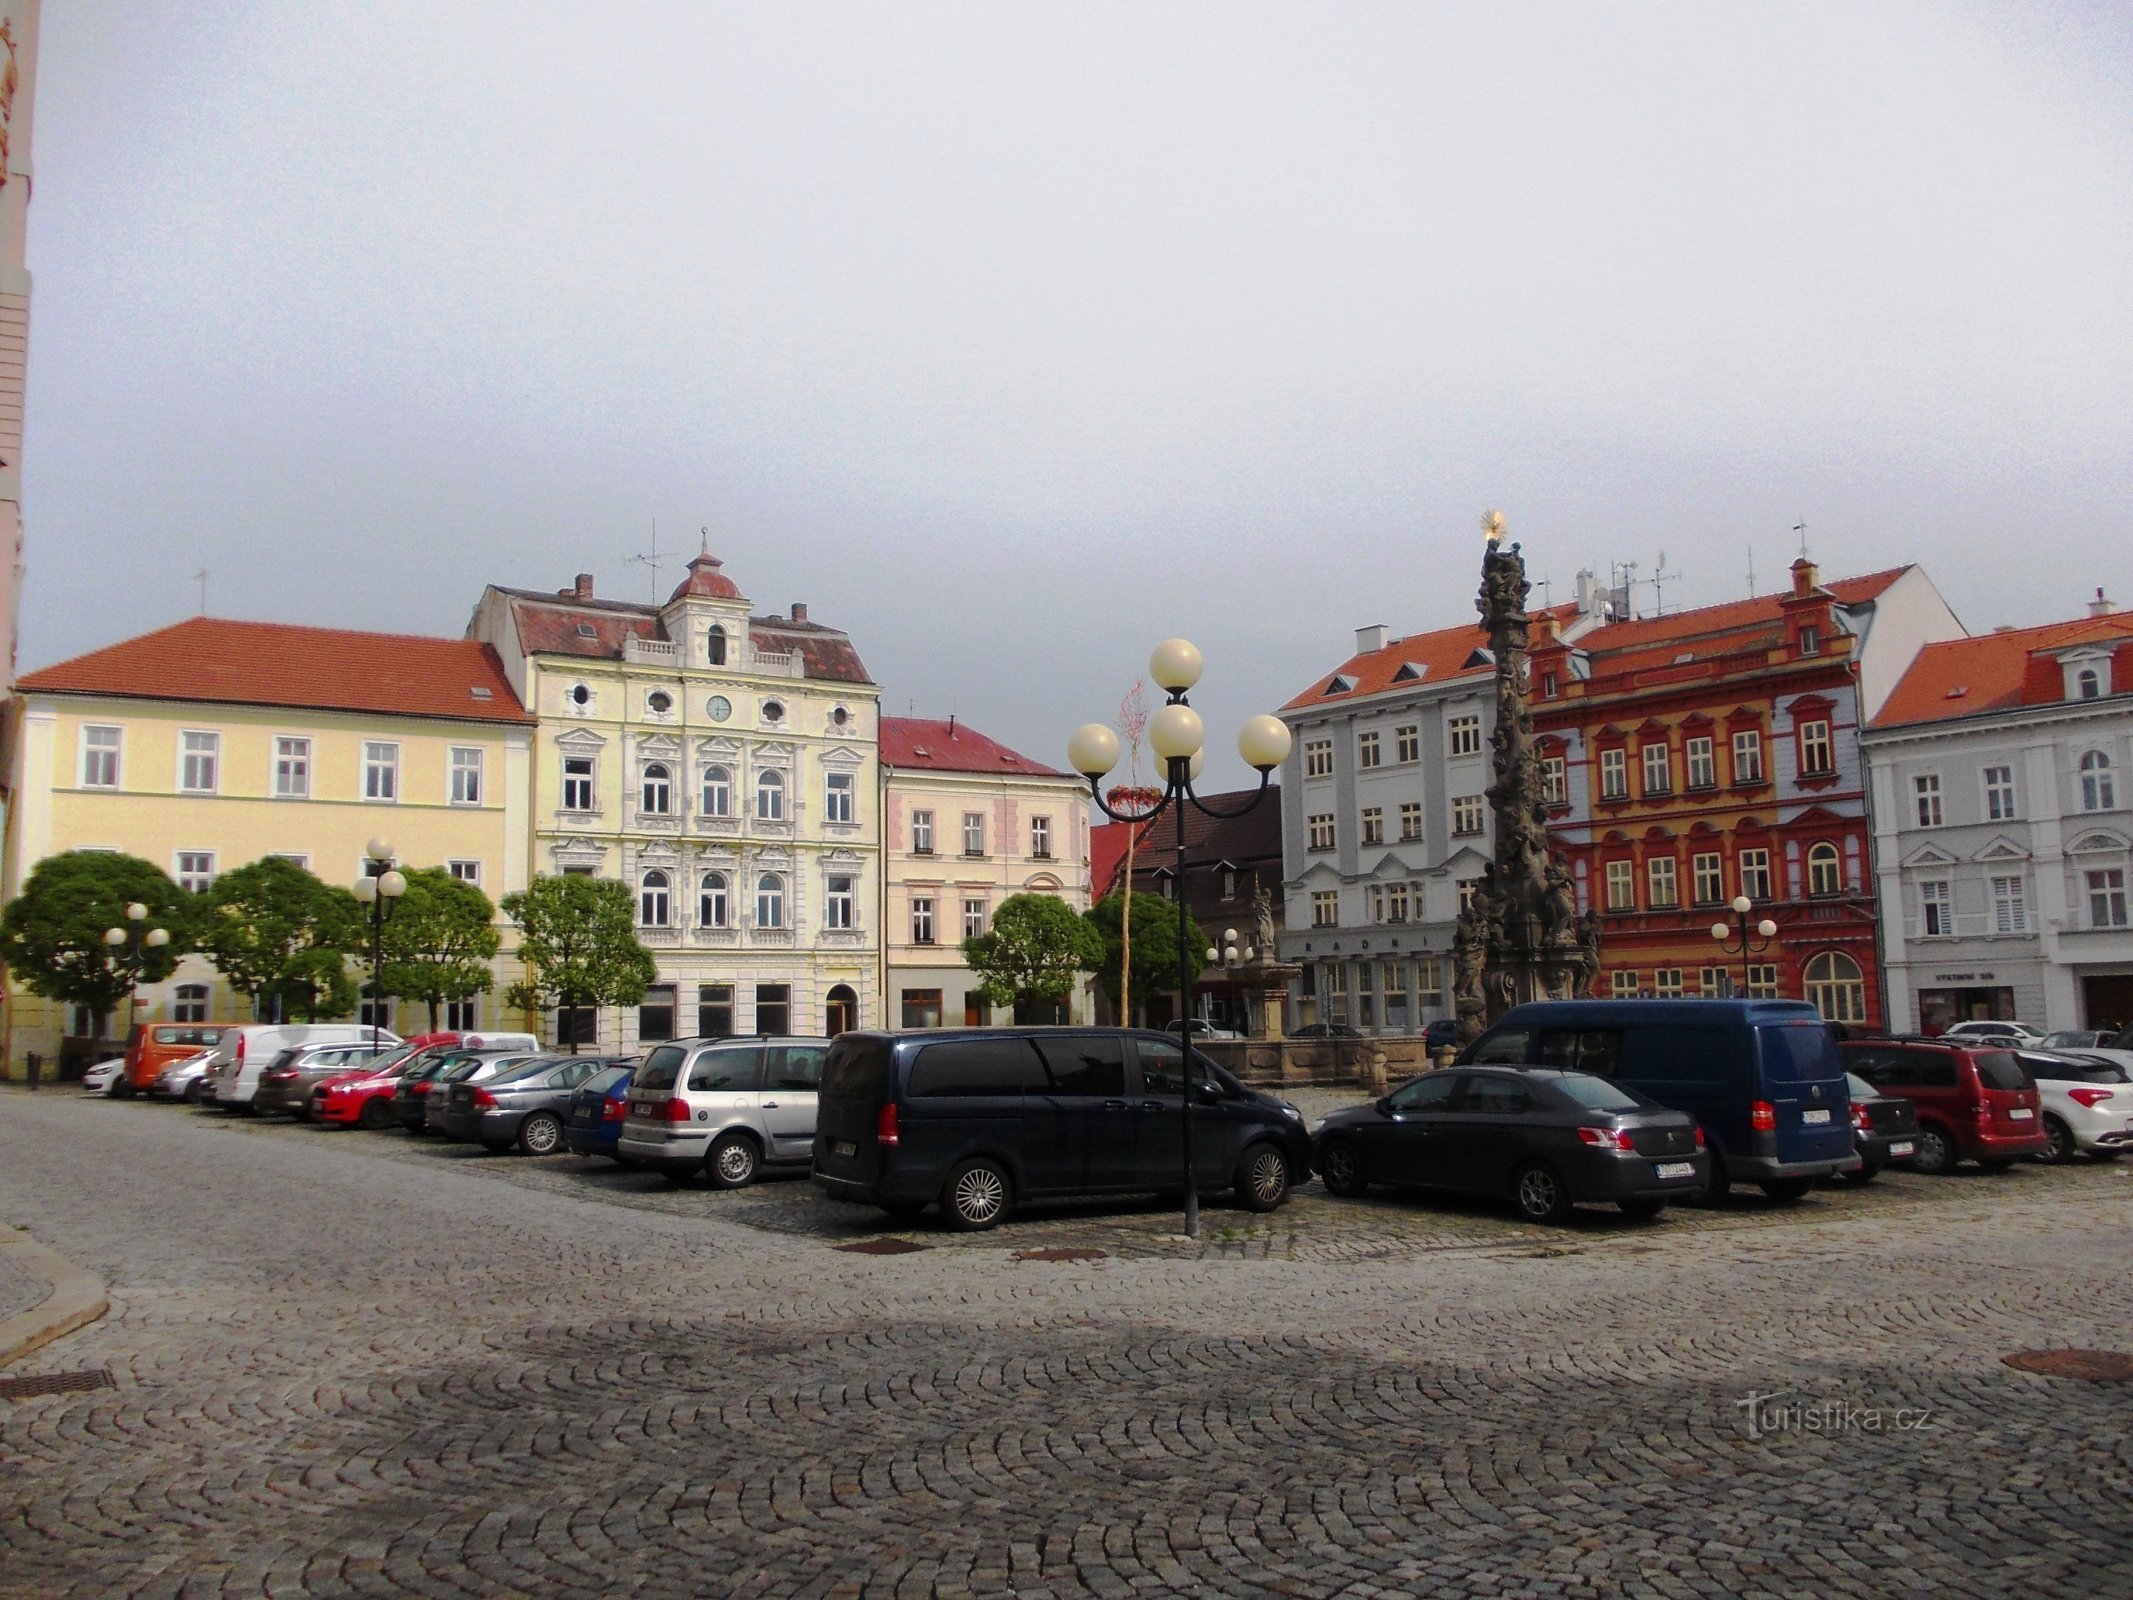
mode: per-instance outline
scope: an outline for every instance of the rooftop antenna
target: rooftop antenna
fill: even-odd
[[[654,517],[651,529],[651,551],[647,554],[639,554],[629,558],[632,563],[646,565],[650,570],[652,589],[652,602],[656,605],[660,599],[660,569],[665,563],[658,550],[657,537],[657,523]]]
[[[1799,555],[1802,560],[1807,559],[1808,555],[1807,524],[1802,520],[1794,525],[1792,531],[1799,535]]]
[[[1747,592],[1751,599],[1756,595],[1756,579],[1754,565],[1753,545],[1750,541],[1747,545]]]
[[[1544,577],[1535,581],[1533,586],[1542,591],[1541,604],[1544,609],[1550,604],[1551,579]]]
[[[711,554],[709,546],[709,527],[705,525],[700,528],[701,541],[700,554],[707,557]]]
[[[1653,616],[1664,615],[1663,600],[1663,584],[1667,581],[1680,578],[1682,574],[1678,571],[1667,571],[1667,554],[1663,549],[1659,551],[1654,573],[1649,581],[1654,589]]]
[[[193,575],[195,580],[199,586],[198,614],[204,617],[207,613],[207,586],[209,574],[208,569],[201,569]]]

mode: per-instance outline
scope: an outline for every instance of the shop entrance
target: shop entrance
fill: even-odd
[[[2122,1028],[2133,1024],[2133,974],[2106,974],[2082,978],[2083,1008],[2083,1027],[2094,1028],[2115,1025]]]
[[[2012,987],[1976,985],[1919,990],[1920,1030],[1930,1036],[1941,1033],[1960,1021],[2017,1020]]]

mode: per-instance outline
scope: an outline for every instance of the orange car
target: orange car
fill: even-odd
[[[148,1092],[163,1069],[174,1061],[203,1052],[217,1044],[226,1028],[239,1025],[234,1022],[136,1024],[130,1034],[124,1059],[122,1095]]]

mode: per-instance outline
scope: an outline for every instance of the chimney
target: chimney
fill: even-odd
[[[2107,597],[2103,588],[2099,586],[2095,592],[2095,597],[2088,605],[2088,614],[2092,617],[2100,617],[2112,614],[2116,607]]]
[[[594,578],[591,573],[576,573],[572,589],[568,592],[570,597],[580,600],[591,600],[594,596]]]
[[[808,611],[805,603],[796,602],[791,605],[791,620],[795,623],[805,624],[808,620]]]
[[[1790,569],[1794,596],[1803,598],[1812,594],[1819,585],[1818,567],[1811,561],[1803,556],[1793,562]]]
[[[1593,617],[1598,615],[1605,594],[1591,568],[1580,568],[1574,577],[1574,596],[1578,611],[1582,616]]]
[[[957,738],[957,714],[952,711],[948,723],[948,736],[951,740]]]
[[[1376,624],[1355,629],[1356,650],[1358,654],[1374,653],[1385,648],[1388,641],[1388,626],[1381,624]]]

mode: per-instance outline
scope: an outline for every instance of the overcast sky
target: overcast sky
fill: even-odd
[[[1157,639],[1181,632],[1204,647],[1211,745],[1339,662],[1360,623],[1413,632],[1471,618],[1482,509],[1499,505],[1557,599],[1580,565],[1667,560],[1666,605],[1723,600],[1778,583],[1801,521],[1828,575],[1921,559],[1971,628],[2073,616],[2096,583],[2133,596],[2133,9],[2104,5],[928,5],[171,4],[46,0],[38,85],[22,660],[25,669],[189,615],[201,567],[215,615],[457,634],[485,582],[552,588],[589,569],[603,592],[644,600],[680,580],[630,558],[711,544],[762,610],[801,601],[854,636],[892,711],[949,712],[1054,763],[1075,723],[1111,714]]]

